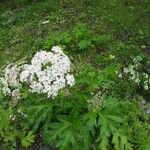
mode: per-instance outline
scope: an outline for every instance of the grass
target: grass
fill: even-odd
[[[149,0],[140,1],[142,0],[108,0],[107,2],[104,0],[94,1],[86,0],[44,0],[38,1],[16,0],[11,1],[1,1],[0,4],[0,29],[0,67],[9,62],[17,61],[19,59],[27,58],[33,53],[38,50],[43,49],[43,44],[47,36],[55,32],[66,31],[72,31],[73,27],[79,22],[87,24],[88,28],[99,34],[107,34],[115,36],[115,41],[120,40],[124,42],[132,41],[134,43],[139,47],[142,45],[146,45],[146,47],[149,47],[149,39],[150,41],[149,32],[150,34],[149,26],[150,22],[149,18],[150,10]],[[45,24],[41,23],[49,19],[49,23]],[[139,34],[142,34],[142,39],[138,40]]]

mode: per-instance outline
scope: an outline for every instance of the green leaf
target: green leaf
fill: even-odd
[[[110,148],[110,143],[109,141],[110,137],[115,133],[113,132],[117,132],[121,126],[121,125],[123,122],[123,121],[120,110],[120,104],[117,100],[117,99],[110,96],[108,97],[104,97],[105,100],[103,108],[98,113],[99,118],[98,119],[98,123],[100,132],[98,137],[97,140],[97,141],[99,144],[98,148],[101,150],[109,150]],[[122,138],[122,145],[124,146],[126,144],[125,141],[124,142]],[[118,140],[115,144],[115,147],[118,147]],[[117,136],[115,134],[114,139],[115,140]],[[117,148],[116,150],[118,150]]]
[[[92,111],[87,113],[83,116],[83,119],[86,123],[87,128],[92,131],[92,129],[93,131],[96,126],[97,128],[97,113]]]
[[[112,144],[114,144],[115,149],[118,150],[132,150],[132,146],[130,142],[129,143],[129,139],[128,135],[129,137],[128,129],[126,128],[124,129],[123,127],[117,130],[117,131],[113,133]]]
[[[110,138],[106,135],[101,135],[100,137],[99,135],[100,143],[98,147],[98,150],[109,150],[110,145],[109,144],[109,139],[107,138]]]
[[[35,130],[36,131],[39,127],[41,123],[47,124],[45,123],[49,121],[50,121],[50,120],[52,116],[52,103],[50,102],[45,102],[43,100],[41,104],[37,104],[36,106],[32,106],[32,105],[27,109],[28,113],[29,126],[31,126],[33,130]]]
[[[71,150],[69,149],[76,150],[87,150],[87,148],[89,145],[89,135],[88,131],[83,123],[81,119],[82,117],[77,114],[74,110],[72,110],[68,117],[61,117],[61,120],[59,116],[59,122],[56,122],[49,125],[50,130],[48,131],[49,133],[48,139],[50,142],[51,143],[56,143],[56,146],[61,150]]]
[[[34,136],[33,132],[29,132],[27,136],[23,137],[21,141],[22,146],[27,148],[29,146],[34,142],[35,134]]]
[[[7,109],[4,109],[1,105],[0,108],[0,131],[6,129],[6,131],[10,123],[10,120],[11,110]]]
[[[143,35],[145,33],[141,30],[138,30],[139,35]]]
[[[86,49],[92,47],[92,44],[90,40],[81,40],[78,44],[79,49],[81,50]]]

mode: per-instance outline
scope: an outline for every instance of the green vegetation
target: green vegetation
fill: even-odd
[[[0,69],[0,75],[3,76],[3,71],[7,64],[25,61],[30,61],[36,52],[42,50],[50,51],[53,46],[58,45],[62,47],[64,52],[70,59],[72,63],[72,72],[75,77],[75,86],[60,90],[58,96],[54,99],[48,98],[44,95],[40,95],[35,93],[31,93],[25,84],[21,92],[22,98],[16,102],[10,97],[4,95],[2,90],[3,86],[0,81],[0,149],[7,150],[15,150],[19,143],[22,147],[29,148],[36,140],[36,136],[41,135],[45,145],[55,145],[60,150],[150,150],[150,83],[150,18],[150,0],[52,0],[9,0],[0,2]]]

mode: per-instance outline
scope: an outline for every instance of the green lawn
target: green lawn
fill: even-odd
[[[72,30],[77,23],[85,23],[92,32],[100,34],[105,34],[114,36],[116,42],[119,40],[126,43],[133,43],[139,48],[141,48],[141,45],[146,45],[146,49],[150,48],[149,47],[149,43],[150,38],[149,36],[150,30],[149,26],[150,22],[149,16],[150,12],[150,4],[149,0],[108,0],[107,2],[104,0],[53,0],[37,0],[29,2],[26,0],[13,0],[9,1],[1,1],[0,4],[0,44],[0,66],[4,65],[7,61],[12,62],[23,58],[29,57],[33,53],[38,50],[43,49],[43,44],[47,36],[51,36],[52,33],[57,32],[68,31],[72,32]],[[49,20],[49,23],[43,25],[42,22],[46,21]]]

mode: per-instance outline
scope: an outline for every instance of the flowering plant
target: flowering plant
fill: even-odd
[[[122,73],[121,73],[118,75],[120,79],[121,78],[125,76],[126,76],[132,81],[136,84],[139,85],[141,84],[146,92],[149,88],[150,83],[150,79],[148,73],[144,72],[141,73],[140,69],[142,66],[142,62],[143,58],[140,56],[138,56],[134,57],[132,61],[134,62],[128,66],[124,68],[123,69]]]
[[[1,79],[3,84],[3,91],[4,95],[8,95],[14,97],[12,98],[19,99],[20,97],[20,87],[21,89],[23,83],[25,83],[30,87],[30,91],[33,92],[40,94],[42,93],[47,95],[47,97],[51,97],[53,98],[57,96],[59,90],[67,86],[73,86],[75,82],[74,75],[70,74],[71,70],[71,66],[70,68],[71,63],[69,57],[63,53],[62,49],[58,46],[53,46],[51,52],[41,51],[36,53],[34,57],[32,59],[30,64],[15,65],[11,64],[6,67],[5,72],[4,78]]]

